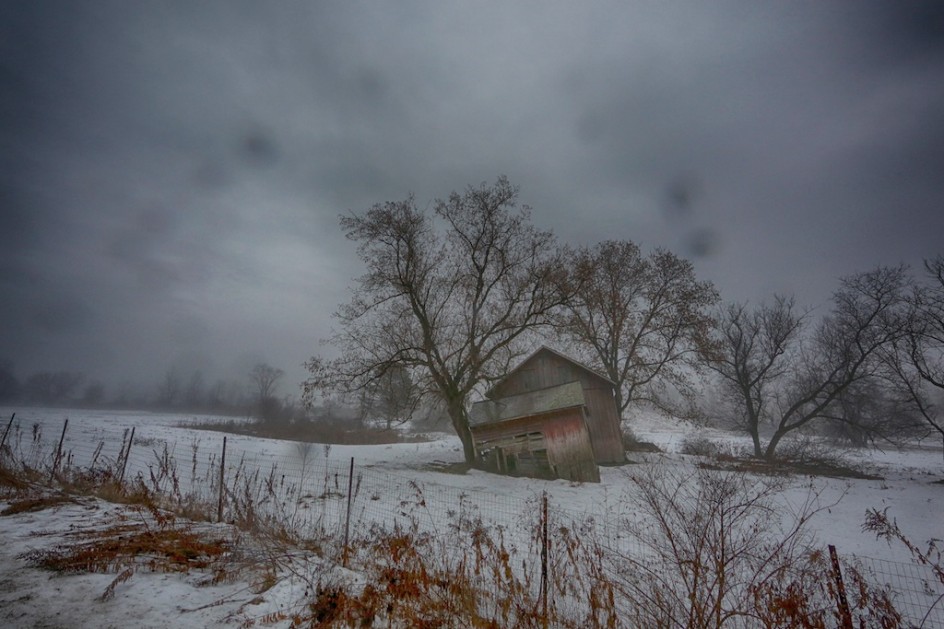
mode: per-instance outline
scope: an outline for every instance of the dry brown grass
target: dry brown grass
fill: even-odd
[[[7,507],[0,511],[0,516],[8,516],[30,512],[36,512],[66,504],[78,504],[78,501],[73,497],[60,493],[25,497],[11,501]]]
[[[207,572],[206,584],[221,582],[234,572],[231,565],[235,542],[218,531],[200,530],[191,522],[179,523],[173,515],[152,507],[131,507],[130,514],[117,517],[115,522],[104,527],[91,525],[63,533],[64,542],[52,548],[32,550],[19,556],[31,565],[61,574],[90,573],[117,574],[100,597],[104,600],[114,596],[117,586],[129,580],[139,570],[164,573]]]

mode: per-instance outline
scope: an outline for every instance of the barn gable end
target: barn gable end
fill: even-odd
[[[546,346],[542,346],[495,384],[485,395],[490,399],[498,399],[530,391],[547,388],[575,381],[580,382],[585,400],[587,423],[595,460],[599,464],[617,464],[625,461],[625,452],[623,447],[619,412],[616,407],[614,391],[616,385],[610,380],[577,361]]]

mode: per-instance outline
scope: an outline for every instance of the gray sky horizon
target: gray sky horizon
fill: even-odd
[[[778,293],[794,294],[799,304],[823,309],[840,276],[882,265],[912,265],[944,252],[944,7],[936,2],[645,2],[325,3],[48,1],[0,4],[0,360],[10,361],[20,379],[38,370],[78,370],[107,383],[109,396],[122,382],[152,386],[170,366],[215,377],[244,377],[254,362],[265,361],[288,372],[280,391],[297,395],[303,361],[317,352],[361,267],[338,225],[337,215],[415,193],[419,206],[503,174],[521,188],[520,201],[533,207],[533,221],[574,246],[611,238],[632,240],[648,251],[661,246],[693,261],[699,278],[713,281],[726,301],[760,301]]]

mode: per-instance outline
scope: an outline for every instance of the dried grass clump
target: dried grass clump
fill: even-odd
[[[187,573],[193,570],[206,571],[211,575],[204,583],[218,583],[225,579],[230,571],[226,570],[236,542],[198,529],[191,523],[178,523],[173,515],[152,507],[147,514],[144,508],[135,509],[142,518],[137,521],[122,521],[103,528],[86,528],[65,533],[67,541],[53,548],[33,550],[18,556],[34,566],[59,573],[117,573],[116,577],[101,596],[103,600],[113,597],[116,586],[127,581],[139,570],[164,573]]]

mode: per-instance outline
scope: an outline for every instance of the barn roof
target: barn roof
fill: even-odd
[[[505,382],[514,374],[521,369],[542,352],[548,352],[570,363],[593,376],[615,387],[617,386],[615,382],[586,365],[546,345],[543,345],[522,361],[513,369],[508,372],[492,385],[485,394],[485,397],[491,398],[495,389],[499,387]]]
[[[470,426],[490,424],[553,411],[581,406],[585,404],[582,387],[579,381],[564,384],[494,400],[489,399],[473,403],[469,418]]]

